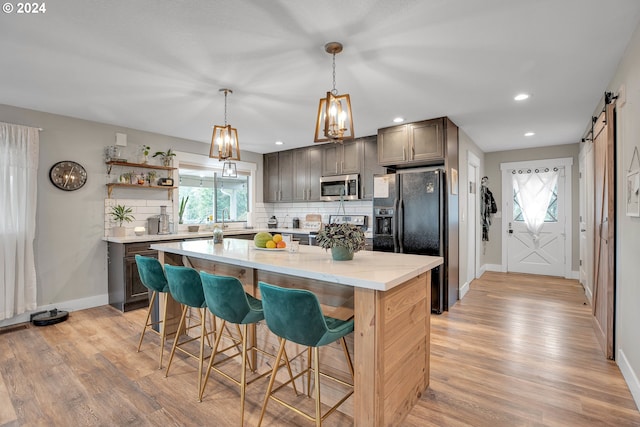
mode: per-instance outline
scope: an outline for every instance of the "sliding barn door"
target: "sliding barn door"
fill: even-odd
[[[594,222],[595,226],[594,257],[594,283],[592,305],[596,335],[607,358],[614,359],[614,342],[615,252],[615,179],[615,127],[614,108],[613,104],[609,104],[598,118],[593,128],[595,154],[594,158],[595,168]]]

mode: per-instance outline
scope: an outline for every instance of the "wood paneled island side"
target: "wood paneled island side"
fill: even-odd
[[[213,244],[213,240],[199,240],[151,245],[152,249],[158,250],[161,263],[165,252],[182,255],[185,263],[199,270],[238,277],[250,294],[259,297],[258,280],[277,285],[309,289],[315,292],[328,314],[337,317],[354,316],[355,323],[353,338],[355,378],[353,404],[354,426],[386,426],[399,425],[429,384],[431,270],[444,262],[441,257],[362,251],[357,253],[352,261],[333,261],[329,253],[316,246],[301,246],[298,252],[258,250],[251,241],[225,238],[222,244]]]

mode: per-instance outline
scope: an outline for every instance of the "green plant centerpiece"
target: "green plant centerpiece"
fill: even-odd
[[[158,156],[160,156],[162,161],[162,165],[165,166],[170,166],[171,164],[172,157],[176,156],[175,152],[173,152],[171,148],[166,151],[167,152],[159,151],[153,154],[154,158]]]
[[[317,234],[316,239],[317,245],[327,250],[331,248],[333,260],[349,260],[353,259],[353,254],[365,248],[365,238],[364,233],[359,226],[343,223],[345,224],[328,224]]]
[[[124,205],[117,205],[111,207],[110,215],[114,221],[118,223],[118,226],[114,226],[112,229],[112,233],[114,237],[124,237],[126,233],[126,229],[122,226],[124,222],[131,222],[136,218],[132,215],[133,209]]]
[[[179,208],[178,215],[179,213],[179,224],[183,224],[183,217],[185,209],[189,199],[189,196],[185,196],[187,197],[183,197],[180,199]]]

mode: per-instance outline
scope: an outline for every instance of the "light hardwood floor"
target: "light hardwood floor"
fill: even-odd
[[[474,281],[468,294],[447,313],[432,317],[431,385],[404,422],[406,426],[640,426],[640,414],[615,363],[605,359],[595,340],[590,313],[581,287],[576,281],[516,274],[486,273],[481,279]],[[136,353],[137,338],[145,316],[143,309],[123,314],[109,306],[71,313],[67,322],[45,327],[18,327],[0,334],[0,426],[24,426],[135,425],[238,426],[239,391],[236,386],[216,376],[211,377],[203,403],[197,402],[195,397],[196,365],[194,360],[176,359],[169,377],[157,369],[157,337],[146,339],[142,352]],[[294,426],[310,424],[277,404],[270,404],[264,426]],[[266,383],[266,379],[248,387],[246,425],[256,425]],[[350,418],[334,413],[327,419],[326,426],[347,426],[352,424]]]

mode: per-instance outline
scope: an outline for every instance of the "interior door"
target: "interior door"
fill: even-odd
[[[477,226],[479,222],[478,212],[479,208],[478,194],[479,184],[479,161],[476,156],[469,152],[468,176],[469,184],[467,203],[467,231],[468,235],[467,258],[467,272],[466,285],[461,289],[461,299],[468,290],[468,287],[476,277],[478,253],[477,247],[478,233]]]
[[[614,128],[615,124],[613,104],[609,104],[598,118],[594,126],[594,168],[595,181],[594,216],[595,230],[594,278],[592,306],[596,336],[607,358],[614,359],[614,306],[615,284],[615,179],[615,132]]]
[[[593,219],[594,211],[594,156],[592,133],[581,145],[579,157],[579,167],[580,173],[579,177],[580,187],[579,237],[580,257],[579,275],[580,281],[584,289],[588,300],[592,303],[593,293],[593,279],[594,223]]]
[[[565,166],[554,166],[524,165],[524,166],[505,175],[510,184],[510,202],[505,214],[508,220],[507,251],[507,271],[534,274],[558,276],[564,276],[566,259],[565,244],[567,222],[566,213],[566,179]],[[547,213],[540,233],[536,236],[529,232],[523,217],[524,206],[520,206],[513,183],[513,174],[530,174],[534,180],[536,173],[549,169],[557,169],[558,175],[557,184],[554,189],[547,209]]]

